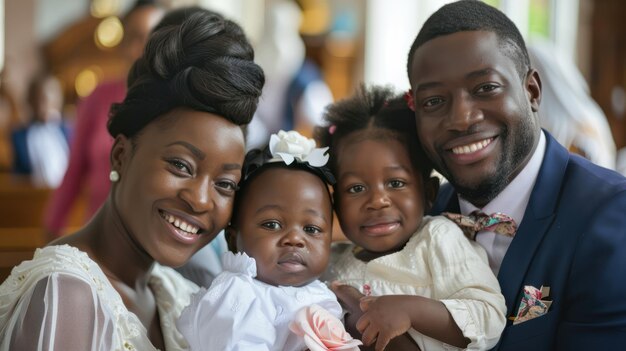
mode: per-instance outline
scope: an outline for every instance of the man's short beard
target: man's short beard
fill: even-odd
[[[476,185],[467,186],[456,181],[452,181],[456,190],[460,195],[471,203],[478,207],[483,207],[499,195],[518,174],[513,175],[516,168],[520,167],[524,160],[529,161],[533,147],[535,143],[534,130],[532,125],[526,125],[518,139],[516,145],[504,145],[505,148],[514,147],[511,157],[503,159],[496,173]],[[502,135],[507,142],[513,142],[509,137],[509,131],[505,130]]]
[[[503,190],[504,190],[509,183],[509,180],[505,177],[497,176],[485,180],[476,186],[469,186],[467,187],[460,184],[456,183],[455,188],[458,193],[465,199],[474,205],[481,208],[488,204],[492,200]]]

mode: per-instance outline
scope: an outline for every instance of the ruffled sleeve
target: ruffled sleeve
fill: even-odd
[[[271,350],[276,340],[276,332],[273,326],[273,321],[269,319],[268,307],[263,304],[253,286],[252,278],[248,275],[229,272],[222,272],[213,282],[209,290],[200,292],[192,296],[190,305],[186,307],[177,323],[178,330],[184,335],[188,342],[191,350],[205,350],[208,344],[212,350],[245,350],[258,351]],[[224,260],[226,265],[233,263]],[[243,269],[243,264],[237,266]],[[245,271],[250,273],[250,269]]]
[[[482,248],[473,246],[463,235],[460,229],[447,219],[436,217],[429,224],[427,228],[429,239],[429,257],[428,262],[433,281],[433,298],[440,300],[446,307],[465,337],[472,340],[466,349],[473,350],[482,350],[489,349],[496,345],[506,322],[505,316],[506,312],[505,300],[500,291],[499,283],[485,260],[477,251]]]
[[[245,253],[240,252],[240,253],[225,252],[222,256],[222,262],[223,270],[228,272],[237,273],[249,276],[253,278],[257,276],[256,263],[254,258],[250,257]]]

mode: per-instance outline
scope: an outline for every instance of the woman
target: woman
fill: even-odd
[[[212,240],[227,223],[231,213],[235,188],[240,178],[245,146],[241,126],[249,122],[255,110],[264,80],[263,72],[253,61],[253,52],[240,27],[216,14],[206,11],[195,11],[180,24],[162,26],[151,35],[143,56],[134,64],[129,74],[127,95],[123,102],[112,107],[108,128],[115,141],[110,154],[112,188],[108,198],[89,223],[75,234],[60,239],[37,251],[33,260],[21,263],[0,287],[0,349],[39,350],[177,350],[186,348],[186,341],[175,329],[175,321],[197,287],[166,266],[181,266],[198,250]]]

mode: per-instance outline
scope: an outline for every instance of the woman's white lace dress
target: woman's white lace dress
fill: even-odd
[[[90,350],[94,351],[127,350],[152,351],[156,349],[148,339],[147,332],[136,315],[127,310],[120,295],[113,287],[99,266],[83,252],[74,247],[63,245],[37,249],[32,260],[24,262],[14,268],[9,278],[0,285],[0,350]],[[183,350],[188,346],[183,336],[176,330],[175,323],[183,308],[189,303],[191,294],[199,288],[170,268],[155,264],[149,283],[156,299],[166,351]]]

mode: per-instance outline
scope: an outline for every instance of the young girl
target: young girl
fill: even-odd
[[[231,223],[225,231],[230,251],[223,256],[224,272],[217,276],[207,292],[193,296],[191,305],[185,309],[177,324],[193,350],[324,350],[330,347],[343,345],[345,350],[357,350],[360,343],[348,336],[338,318],[341,314],[341,308],[334,294],[318,278],[326,268],[329,258],[333,217],[331,198],[327,184],[333,184],[334,178],[324,166],[328,160],[327,149],[317,149],[313,140],[304,137],[293,131],[286,133],[282,131],[277,135],[272,135],[269,146],[263,151],[251,150],[244,161],[243,176],[236,198]]]
[[[322,145],[331,147],[330,166],[337,178],[334,192],[337,215],[344,233],[354,244],[338,257],[330,275],[342,284],[334,289],[348,311],[346,322],[347,330],[359,330],[365,345],[376,343],[375,350],[383,350],[390,341],[389,349],[408,349],[405,343],[417,344],[421,350],[446,349],[450,346],[473,349],[489,349],[496,344],[504,327],[506,307],[496,279],[488,265],[485,254],[475,242],[470,242],[453,222],[442,217],[424,217],[438,190],[438,179],[429,177],[433,168],[422,152],[416,137],[414,117],[403,101],[386,88],[374,87],[368,90],[362,87],[355,96],[330,106],[325,117],[329,127],[317,127],[316,134]]]

